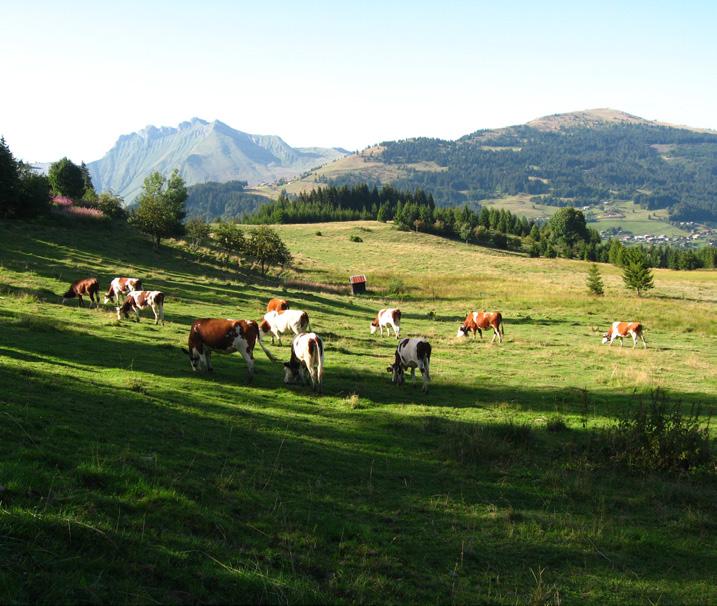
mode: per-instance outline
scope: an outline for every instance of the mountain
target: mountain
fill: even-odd
[[[523,196],[527,200],[555,206],[589,206],[611,201],[634,201],[649,209],[670,208],[674,218],[686,220],[717,220],[717,132],[671,125],[644,119],[618,110],[603,108],[542,117],[523,125],[474,132],[454,141],[426,138],[387,141],[317,169],[286,186],[288,193],[297,193],[324,183],[341,184],[367,183],[371,185],[390,184],[403,189],[421,188],[433,194],[438,204],[454,205],[512,196]]]
[[[174,128],[149,126],[138,132],[120,136],[111,150],[101,159],[87,164],[97,191],[110,189],[130,202],[139,194],[145,177],[155,170],[167,175],[176,167],[189,185],[211,181],[220,182],[239,180],[254,184],[291,178],[311,169],[346,155],[347,151],[340,148],[293,148],[277,136],[248,134],[234,129],[220,121],[207,122],[196,117]]]

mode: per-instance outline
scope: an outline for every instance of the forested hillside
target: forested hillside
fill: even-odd
[[[411,190],[419,188],[432,193],[439,205],[456,205],[504,195],[530,194],[543,204],[585,206],[612,200],[633,200],[650,209],[671,208],[673,220],[717,220],[717,134],[667,126],[615,112],[620,119],[605,119],[604,115],[592,111],[546,118],[524,125],[495,130],[480,130],[454,141],[425,138],[383,142],[366,154],[365,161],[376,173],[376,180],[354,167],[342,173],[335,168],[330,178],[317,177],[315,181],[348,184],[363,182],[375,184],[384,182],[375,166],[379,163],[388,169],[382,173],[397,175],[389,181],[394,187]]]
[[[212,182],[194,185],[188,188],[188,197],[186,203],[187,217],[201,217],[209,221],[221,218],[232,218],[241,217],[255,212],[260,206],[270,201],[264,196],[250,193],[246,191],[247,181],[230,181],[223,183]]]

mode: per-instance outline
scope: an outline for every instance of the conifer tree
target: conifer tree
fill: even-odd
[[[627,288],[636,292],[638,297],[641,297],[644,292],[654,288],[654,280],[652,272],[648,265],[644,255],[638,249],[627,249],[623,255],[623,280]]]
[[[604,293],[604,285],[597,265],[593,263],[588,270],[587,285],[589,292],[597,296],[602,296]]]

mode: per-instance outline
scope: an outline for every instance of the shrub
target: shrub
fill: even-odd
[[[392,296],[399,296],[404,294],[407,292],[407,288],[404,283],[400,278],[392,278],[389,282],[387,286],[387,293]]]
[[[358,243],[363,242],[363,239],[360,237],[356,235],[351,235],[350,237],[349,235],[349,240],[353,242],[357,242]]]
[[[315,233],[316,236],[321,236],[323,235],[321,231],[319,230],[318,229]]]
[[[648,405],[641,400],[639,406],[624,413],[615,426],[600,431],[593,440],[593,456],[617,465],[641,471],[689,471],[701,468],[714,468],[708,429],[701,421],[699,407],[693,407],[688,415],[683,414],[679,403],[670,403],[662,390],[652,392]]]
[[[562,417],[557,416],[548,420],[546,424],[546,431],[555,433],[560,432],[567,431],[568,429],[567,425]]]

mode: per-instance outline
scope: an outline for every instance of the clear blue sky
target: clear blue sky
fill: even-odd
[[[281,135],[291,146],[342,146],[354,150],[382,140],[419,136],[454,138],[475,130],[525,122],[541,115],[598,107],[611,107],[652,119],[717,129],[717,0],[658,2],[507,1],[441,2],[249,2],[215,1],[61,2],[0,0],[0,130],[16,156],[29,161],[51,161],[66,155],[77,162],[99,159],[121,135],[151,124],[173,126],[192,117],[219,119],[244,132]]]

